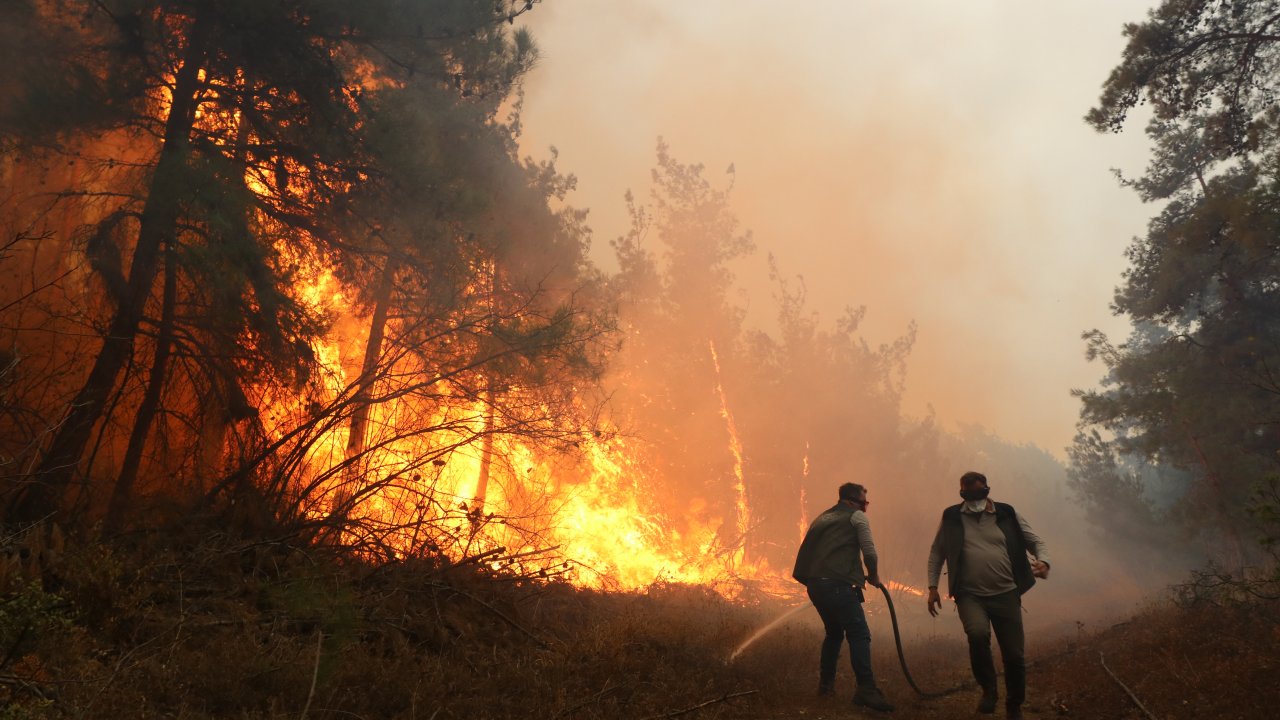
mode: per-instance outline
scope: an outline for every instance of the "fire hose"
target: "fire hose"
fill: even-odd
[[[937,699],[964,689],[971,683],[962,684],[942,691],[926,692],[918,686],[911,675],[906,662],[896,613],[892,598],[887,586],[881,584],[880,589],[884,595],[889,611],[897,653],[904,676],[911,688],[924,699]]]
[[[924,699],[937,699],[960,691],[972,686],[972,682],[965,683],[940,691],[928,692],[920,688],[914,680],[906,663],[896,611],[888,588],[882,585],[880,589],[884,595],[889,611],[897,653],[903,673],[910,687]],[[811,606],[807,601],[793,608],[758,630],[735,649],[726,661],[731,664],[743,651],[761,637],[801,610]]]

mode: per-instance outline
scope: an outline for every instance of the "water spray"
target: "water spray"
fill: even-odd
[[[749,646],[786,620],[803,610],[811,607],[811,603],[804,603],[789,610],[780,616],[759,629],[740,644],[731,654],[726,662],[731,663]]]
[[[924,699],[936,699],[955,693],[968,687],[970,683],[962,684],[940,691],[927,692],[919,687],[911,675],[906,662],[895,607],[887,584],[881,584],[880,589],[888,606],[897,654],[904,677],[911,688]],[[759,639],[787,620],[801,611],[811,607],[811,603],[805,603],[792,608],[759,629],[741,643],[731,654],[726,663],[732,663],[738,656]]]

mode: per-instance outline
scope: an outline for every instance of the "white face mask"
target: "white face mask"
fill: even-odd
[[[967,510],[975,513],[984,512],[987,506],[987,502],[986,498],[981,500],[971,501],[965,501],[964,504]]]

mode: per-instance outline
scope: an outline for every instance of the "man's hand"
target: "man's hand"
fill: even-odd
[[[882,583],[879,578],[878,573],[872,573],[866,578],[866,582],[870,585],[877,588],[883,588]]]
[[[929,588],[928,595],[928,608],[931,615],[936,617],[941,607],[941,598],[936,588]]]
[[[1049,575],[1050,566],[1046,563],[1036,559],[1032,564],[1033,575],[1038,578],[1047,579]]]

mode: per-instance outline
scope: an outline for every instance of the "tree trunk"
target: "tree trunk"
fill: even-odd
[[[234,347],[225,347],[220,351],[213,351],[220,357],[204,359],[210,391],[202,403],[200,426],[196,441],[195,463],[192,488],[194,496],[201,496],[221,478],[227,462],[226,440],[232,421],[245,418],[246,404],[243,400],[243,395],[234,379],[236,373],[227,359],[234,354]],[[248,150],[251,127],[250,118],[256,98],[256,87],[246,71],[242,84],[241,112],[238,121],[235,146],[236,157],[242,165],[242,174],[248,174],[249,155]]]
[[[197,105],[198,73],[204,57],[207,32],[203,21],[198,17],[192,27],[189,44],[181,67],[176,74],[172,103],[166,123],[163,145],[150,184],[131,264],[128,284],[120,298],[102,347],[84,384],[74,398],[31,482],[13,506],[11,520],[30,522],[58,513],[63,495],[77,469],[94,428],[100,419],[111,391],[132,354],[134,340],[157,273],[162,243],[173,236],[180,209],[179,178],[186,163],[189,140]]]
[[[348,459],[354,458],[364,451],[370,405],[369,396],[375,377],[385,335],[385,326],[391,300],[397,263],[394,258],[388,256],[375,297],[375,304],[360,377],[357,381],[357,388],[353,400],[354,406],[349,427],[349,435],[346,454]]]
[[[489,370],[486,374],[486,384],[484,398],[486,404],[480,463],[472,509],[473,524],[480,521],[486,500],[493,456],[493,442],[495,419],[495,384],[493,371]],[[489,287],[488,292],[489,313],[492,319],[496,320],[497,304],[498,271],[496,260],[490,259],[487,263]]]
[[[472,510],[477,518],[481,516],[486,499],[492,464],[495,415],[495,395],[493,379],[489,377],[485,394],[487,405],[484,425],[479,472]]]
[[[161,318],[157,334],[155,351],[144,396],[137,412],[118,480],[111,496],[103,526],[103,535],[112,535],[121,527],[138,473],[148,434],[159,409],[167,374],[172,339],[177,281],[177,270],[175,266],[173,249],[171,243],[166,246],[164,271],[165,275],[162,299]]]

